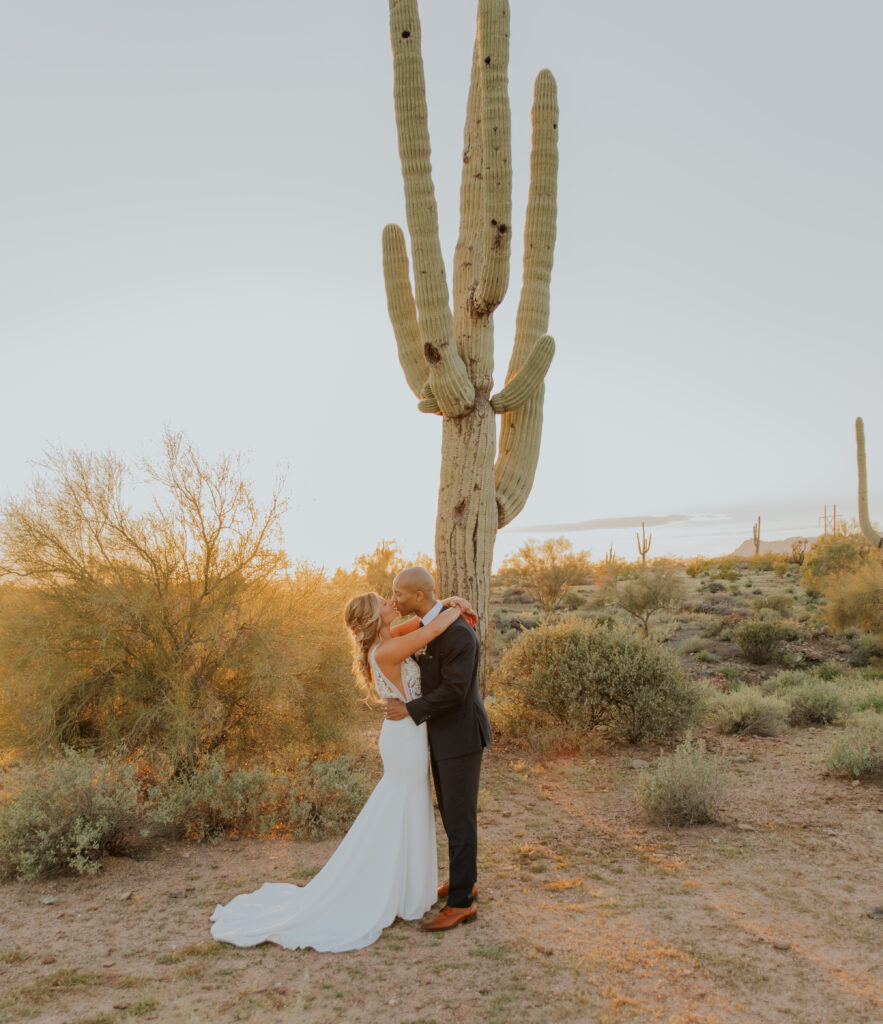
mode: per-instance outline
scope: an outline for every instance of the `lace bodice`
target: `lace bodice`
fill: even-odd
[[[419,667],[413,659],[409,657],[401,664],[401,680],[406,702],[422,696],[420,671]],[[402,699],[402,694],[398,689],[383,673],[378,666],[374,655],[375,647],[369,651],[369,659],[374,677],[375,692],[380,699],[395,698]]]

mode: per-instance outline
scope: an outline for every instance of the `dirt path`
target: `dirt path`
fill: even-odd
[[[320,867],[336,843],[225,842],[217,846],[169,845],[145,861],[110,860],[100,877],[0,886],[0,1022],[27,1020],[81,1024],[122,1024],[127,1021],[381,1022],[518,1024],[534,1021],[803,1024],[879,1024],[883,1019],[883,921],[866,916],[883,902],[883,789],[826,778],[821,769],[833,736],[831,731],[797,731],[779,739],[722,740],[717,745],[733,761],[734,779],[725,806],[725,824],[679,831],[646,827],[634,803],[632,758],[654,756],[635,749],[545,760],[498,750],[487,758],[481,804],[480,907],[478,922],[443,935],[425,936],[414,923],[399,922],[366,950],[341,955],[289,952],[270,946],[243,951],[209,941],[208,918],[215,905],[268,879],[302,882]]]

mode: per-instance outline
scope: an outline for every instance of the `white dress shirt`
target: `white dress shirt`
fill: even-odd
[[[421,625],[427,625],[445,609],[440,600],[437,600],[435,604],[421,619]]]

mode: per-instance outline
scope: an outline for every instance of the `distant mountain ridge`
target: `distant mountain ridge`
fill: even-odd
[[[771,553],[776,554],[790,554],[795,541],[808,540],[810,548],[820,537],[792,536],[783,540],[769,542],[761,540],[759,554]],[[743,542],[732,554],[738,557],[752,557],[755,553],[755,546],[752,538]]]

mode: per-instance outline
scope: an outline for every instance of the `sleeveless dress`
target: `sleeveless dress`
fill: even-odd
[[[341,952],[369,946],[398,917],[410,920],[420,919],[437,900],[437,859],[434,815],[430,787],[427,727],[408,718],[396,722],[384,720],[378,743],[385,773],[342,841],[320,872],[303,887],[285,883],[266,883],[252,893],[237,895],[227,905],[218,905],[212,915],[212,938],[242,947],[272,942],[290,949],[310,947],[319,951]],[[402,685],[407,701],[420,696],[420,668],[411,658],[402,663]],[[377,667],[373,647],[368,654],[379,698],[403,696]]]

